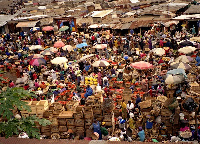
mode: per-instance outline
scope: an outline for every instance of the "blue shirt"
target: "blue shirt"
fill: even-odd
[[[140,137],[140,141],[142,141],[142,143],[145,139],[145,133],[143,129],[142,131],[138,132],[138,136]]]

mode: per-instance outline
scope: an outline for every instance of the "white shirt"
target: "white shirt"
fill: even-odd
[[[128,103],[127,106],[128,112],[134,108],[134,104],[132,103],[129,105]]]

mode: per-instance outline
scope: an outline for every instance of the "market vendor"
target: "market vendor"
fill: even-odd
[[[94,121],[94,122],[90,127],[90,129],[93,129],[94,134],[95,132],[99,134],[99,140],[103,139],[102,138],[101,127],[99,121],[98,122],[95,118]]]
[[[86,99],[87,97],[92,95],[93,93],[93,92],[92,88],[88,85],[86,90],[86,94],[85,92],[84,96]]]

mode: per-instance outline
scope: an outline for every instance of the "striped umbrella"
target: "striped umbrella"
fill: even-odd
[[[97,61],[92,64],[93,67],[106,67],[110,65],[107,61],[101,60],[99,61]]]

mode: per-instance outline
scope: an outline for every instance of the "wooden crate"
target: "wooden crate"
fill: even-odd
[[[40,100],[36,105],[36,110],[38,111],[42,111],[43,110],[44,111],[48,106],[48,101],[46,100]]]
[[[21,113],[21,116],[24,117],[29,117],[29,113]]]
[[[59,127],[57,126],[51,126],[51,132],[59,132]]]
[[[47,126],[41,126],[41,132],[50,132],[51,129],[49,125]]]
[[[161,109],[161,116],[171,116],[172,115],[172,111],[171,111],[168,109]]]
[[[58,119],[56,118],[52,118],[51,121],[51,125],[54,126],[58,126]]]
[[[80,136],[82,136],[80,135],[84,136],[85,129],[83,128],[85,127],[76,127],[76,134]]]
[[[74,115],[75,120],[76,119],[80,119],[84,117],[83,112],[81,111],[79,112],[75,112]]]
[[[94,114],[98,114],[101,115],[102,113],[102,112],[101,108],[97,109],[94,109],[93,107],[93,112]]]
[[[85,119],[85,125],[87,125],[91,126],[93,122],[93,118],[91,119]]]
[[[86,137],[91,137],[92,133],[93,135],[93,130],[89,129],[87,129],[86,132]]]
[[[43,118],[43,113],[39,113],[41,114],[37,114],[35,115],[39,118]]]
[[[59,125],[62,126],[66,126],[67,124],[67,122],[65,118],[59,118],[58,121]]]
[[[82,112],[84,107],[85,106],[77,106],[76,108],[76,112]]]
[[[43,132],[40,134],[48,136],[49,138],[51,136],[51,132]]]
[[[30,114],[36,114],[36,109],[37,103],[40,101],[32,101],[30,104],[31,112],[28,113]]]
[[[65,126],[59,126],[59,131],[62,132],[67,132],[67,127]]]
[[[87,120],[88,119],[93,117],[93,111],[87,111],[85,113],[84,111],[84,116]]]
[[[22,110],[20,111],[22,115],[22,113],[28,114],[29,112],[26,110]],[[30,106],[31,106],[32,101],[24,101],[28,103],[25,105]],[[23,108],[22,107],[22,109],[23,109]]]
[[[74,119],[66,119],[67,125],[72,126],[76,125],[75,124]]]
[[[82,127],[84,127],[84,119],[75,119],[75,126]]]
[[[73,118],[73,113],[75,112],[71,111],[63,111],[59,114],[58,118]]]
[[[76,126],[67,126],[68,130],[71,129],[75,134],[76,130]]]

